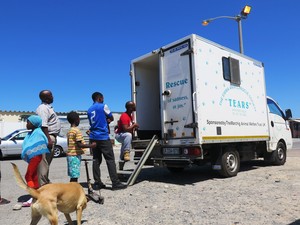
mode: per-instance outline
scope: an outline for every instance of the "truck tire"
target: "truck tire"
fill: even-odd
[[[232,149],[229,149],[222,154],[221,163],[221,170],[219,170],[220,175],[224,177],[231,177],[236,176],[239,171],[240,167],[240,159],[239,155],[237,151]]]
[[[287,153],[286,154],[286,149],[285,145],[281,142],[279,142],[275,151],[272,152],[271,160],[272,164],[277,165],[284,165],[286,161]]]

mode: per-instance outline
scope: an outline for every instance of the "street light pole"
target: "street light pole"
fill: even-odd
[[[240,53],[243,54],[244,54],[243,41],[242,31],[242,27],[241,18],[240,18],[237,20],[238,24],[238,29],[239,39],[239,43]]]
[[[251,10],[251,7],[247,5],[243,8],[243,9],[239,15],[235,16],[220,16],[204,20],[203,19],[202,25],[205,26],[209,24],[211,22],[217,19],[226,18],[234,20],[238,23],[238,29],[239,43],[240,53],[243,54],[244,54],[243,42],[242,31],[242,19],[246,19]]]

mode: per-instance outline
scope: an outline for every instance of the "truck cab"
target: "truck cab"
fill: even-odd
[[[292,148],[292,140],[291,131],[288,119],[292,118],[292,114],[290,110],[286,110],[286,115],[282,110],[278,104],[271,97],[267,97],[268,115],[270,139],[269,138],[267,152],[269,152],[268,156],[269,155],[273,155],[273,163],[283,165],[286,159],[286,150]]]

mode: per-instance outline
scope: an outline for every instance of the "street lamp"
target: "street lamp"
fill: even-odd
[[[243,54],[244,54],[243,44],[242,31],[242,25],[241,21],[242,19],[246,19],[251,10],[251,6],[246,5],[242,10],[239,15],[235,16],[220,16],[208,19],[202,21],[202,25],[205,26],[206,26],[211,22],[217,19],[226,18],[234,20],[237,22],[238,22],[238,27],[239,41],[240,53]]]

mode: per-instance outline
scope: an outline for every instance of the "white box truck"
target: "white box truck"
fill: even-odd
[[[140,126],[137,132],[137,140],[133,141],[133,149],[143,148],[143,144],[154,135],[159,138],[148,160],[156,166],[163,166],[174,172],[183,170],[187,165],[202,165],[209,162],[222,176],[229,177],[237,175],[241,161],[262,158],[271,162],[276,165],[282,165],[286,162],[287,149],[292,147],[291,133],[287,119],[292,116],[289,109],[284,113],[273,99],[266,96],[264,69],[263,63],[205,39],[194,34],[192,34],[133,60],[132,59],[130,71],[132,88],[132,99],[136,104],[135,120]]]

